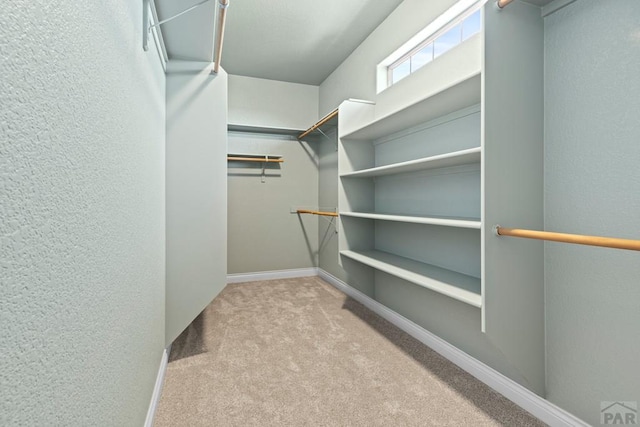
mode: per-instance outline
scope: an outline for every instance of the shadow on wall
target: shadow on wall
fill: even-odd
[[[314,151],[314,145],[312,144],[305,144],[303,140],[296,140],[301,148],[307,155],[316,167],[319,167],[319,158],[315,149]],[[312,139],[309,141],[314,142]]]
[[[337,226],[333,217],[326,223],[320,223],[321,231],[323,227],[325,227],[320,241],[319,246],[318,253],[322,253],[326,249],[333,239],[337,238]]]
[[[529,415],[516,405],[471,375],[378,315],[374,313],[352,298],[347,297],[342,308],[352,313],[422,366],[427,371],[437,377],[448,386],[488,416],[495,420],[501,425],[544,426],[545,424]]]
[[[309,258],[313,265],[317,267],[318,259],[318,252],[314,248],[313,244],[312,244],[304,222],[301,214],[297,214],[298,218],[304,238],[308,254],[309,254]]]

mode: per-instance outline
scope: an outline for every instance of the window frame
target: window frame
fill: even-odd
[[[425,47],[433,43],[442,35],[457,25],[462,24],[465,19],[469,17],[482,8],[485,2],[481,1],[472,5],[456,16],[443,26],[436,30],[399,58],[386,67],[386,87],[388,88],[397,82],[393,82],[393,71],[406,61],[409,61],[409,74],[402,78],[398,82],[414,73],[411,67],[411,58]],[[469,39],[463,39],[464,25],[461,25],[460,32],[461,32],[460,43],[452,48],[453,49]],[[436,59],[434,52],[430,62]],[[482,14],[481,20],[480,33],[482,30]],[[479,33],[474,33],[471,37]]]

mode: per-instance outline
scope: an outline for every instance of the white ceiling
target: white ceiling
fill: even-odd
[[[319,85],[403,0],[271,0],[259,3],[254,0],[229,0],[232,4],[229,9],[222,65],[229,73],[276,80]]]
[[[222,63],[222,67],[231,74],[291,82],[319,85],[403,0],[229,0]],[[211,0],[196,9],[161,26],[170,59],[212,61],[213,40],[217,0]],[[160,20],[168,18],[203,0],[155,0]],[[547,4],[552,0],[524,0],[541,7]]]
[[[245,0],[229,0],[221,66],[231,74],[300,83],[318,85],[400,4],[402,0],[273,0],[266,1]],[[170,58],[204,61],[211,61],[212,40],[215,20],[213,14],[217,0],[212,1],[162,26],[163,33]],[[199,2],[199,0],[155,0],[160,20],[165,19]]]

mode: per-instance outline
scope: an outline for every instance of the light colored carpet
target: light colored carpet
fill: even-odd
[[[411,337],[317,277],[229,285],[173,344],[164,387],[155,422],[155,426],[424,426],[539,426],[544,425],[512,403]]]

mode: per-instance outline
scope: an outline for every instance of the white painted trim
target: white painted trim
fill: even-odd
[[[152,427],[154,419],[155,414],[159,403],[164,382],[165,375],[167,367],[171,346],[170,344],[163,352],[161,359],[159,368],[158,372],[150,403],[147,414],[144,426],[147,427]]]
[[[301,277],[305,277],[318,276],[318,268],[314,267],[310,268],[283,270],[270,271],[247,273],[231,274],[227,276],[227,283],[237,283],[281,279]]]
[[[318,276],[410,335],[489,386],[539,419],[553,427],[588,427],[588,424],[529,390],[428,331],[345,283],[322,269],[318,269]]]

